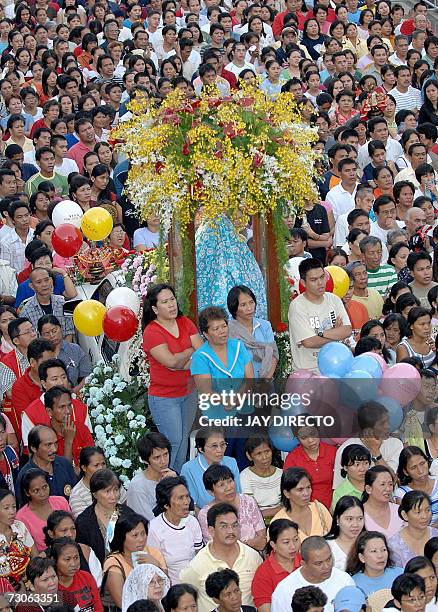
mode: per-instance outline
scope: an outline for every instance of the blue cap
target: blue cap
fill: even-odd
[[[348,586],[342,588],[335,597],[333,601],[334,611],[337,612],[343,611],[356,612],[360,612],[361,608],[366,602],[366,595],[358,586]]]

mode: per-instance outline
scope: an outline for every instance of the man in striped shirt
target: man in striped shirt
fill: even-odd
[[[411,110],[417,113],[421,107],[422,103],[420,91],[411,85],[411,77],[409,68],[405,65],[395,67],[395,73],[397,80],[396,86],[388,94],[392,95],[396,101],[396,112],[403,110]]]
[[[394,268],[387,264],[382,264],[382,243],[380,239],[374,236],[367,236],[360,242],[360,250],[363,256],[366,266],[368,274],[368,288],[373,288],[377,290],[384,299],[390,289],[397,281],[397,274]]]

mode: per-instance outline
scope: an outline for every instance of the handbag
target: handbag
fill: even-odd
[[[113,565],[104,572],[100,588],[100,595],[101,599],[105,612],[121,612],[121,608],[118,607],[114,602],[106,586],[109,571],[115,565]],[[106,559],[111,559],[115,561],[121,572],[124,583],[126,580],[126,574],[123,566],[117,558],[117,557],[113,555],[109,555]]]

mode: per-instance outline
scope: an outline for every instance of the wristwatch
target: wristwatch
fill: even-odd
[[[376,462],[381,460],[382,458],[382,454],[379,454],[379,455],[375,457],[371,457],[373,462]]]
[[[318,331],[317,334],[319,337],[324,338],[324,331]]]

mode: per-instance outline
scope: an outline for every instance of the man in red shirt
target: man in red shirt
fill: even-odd
[[[69,388],[70,384],[68,380],[66,366],[60,359],[50,359],[39,365],[38,373],[44,393],[30,404],[28,406],[22,414],[22,437],[23,445],[27,447],[28,434],[35,425],[45,425],[50,426],[50,418],[44,404],[44,396],[45,392],[56,386]],[[91,432],[91,424],[89,418],[87,407],[84,403],[73,397],[72,402],[72,418],[75,425],[79,423],[84,424]]]
[[[67,157],[73,160],[77,163],[80,173],[83,173],[84,167],[84,158],[87,153],[94,150],[94,148],[97,142],[93,126],[90,120],[84,117],[83,117],[75,121],[75,132],[79,138],[79,142],[72,146],[67,153]]]
[[[50,419],[50,424],[57,434],[58,440],[58,445],[57,454],[73,462],[77,469],[79,469],[79,457],[82,448],[87,447],[94,446],[94,442],[89,429],[86,425],[78,420],[75,422],[73,415],[72,392],[67,388],[60,386],[53,387],[44,394],[44,404]]]
[[[296,15],[298,22],[298,28],[302,31],[304,26],[304,22],[306,17],[303,13],[300,12],[301,4],[300,0],[286,0],[286,10],[282,12],[277,14],[274,19],[272,26],[273,33],[276,39],[279,40],[284,24],[284,20],[285,16],[289,13],[293,13]]]
[[[21,441],[21,416],[24,410],[28,407],[30,403],[39,398],[41,394],[41,389],[38,368],[41,363],[49,359],[54,358],[54,345],[49,341],[40,339],[36,339],[31,341],[27,349],[27,358],[30,364],[23,374],[12,384],[11,397],[17,418],[19,429],[19,441]]]
[[[312,483],[312,501],[316,499],[323,504],[329,509],[331,508],[333,489],[333,474],[336,451],[336,447],[320,441],[319,433],[316,427],[306,427],[295,428],[294,434],[300,442],[299,446],[288,454],[284,463],[283,469],[285,470],[291,467],[300,467],[304,469],[309,473]]]

